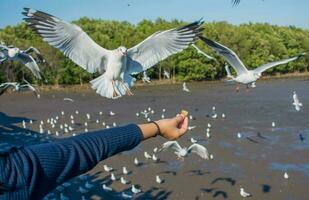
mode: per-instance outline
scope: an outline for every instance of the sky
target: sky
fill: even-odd
[[[14,25],[20,23],[23,17],[21,13],[23,7],[28,7],[43,11],[58,17],[64,20],[69,21],[75,20],[85,16],[90,18],[101,19],[127,21],[135,24],[144,19],[156,20],[159,17],[167,20],[178,19],[188,22],[197,20],[203,17],[206,22],[219,21],[226,21],[233,24],[238,24],[252,22],[266,22],[272,24],[287,26],[292,25],[298,27],[309,29],[309,0],[241,0],[240,6],[232,6],[231,0],[0,0],[0,28],[4,28],[8,25]]]

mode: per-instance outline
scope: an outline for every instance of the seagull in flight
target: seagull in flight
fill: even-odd
[[[4,94],[5,91],[9,89],[12,89],[17,92],[30,91],[32,91],[34,94],[38,99],[40,98],[40,94],[38,94],[37,90],[27,81],[24,79],[25,84],[21,84],[16,82],[12,82],[2,83],[0,86],[0,95]]]
[[[168,71],[164,70],[164,76],[166,79],[170,79],[170,73]]]
[[[183,91],[184,91],[189,93],[190,91],[187,86],[185,81],[183,84]]]
[[[178,158],[182,158],[182,159],[187,156],[191,153],[195,153],[204,159],[209,159],[209,153],[207,149],[203,146],[199,144],[195,143],[193,144],[189,147],[181,147],[177,141],[167,141],[169,142],[165,142],[158,150],[158,152],[164,151],[165,150],[169,148],[173,149]]]
[[[267,63],[257,68],[252,70],[248,70],[246,67],[236,54],[236,53],[227,47],[219,43],[202,36],[199,36],[201,40],[205,43],[219,55],[223,57],[234,69],[236,71],[237,75],[236,77],[232,76],[230,72],[228,67],[226,67],[226,70],[229,78],[230,78],[235,82],[247,85],[247,88],[251,87],[255,87],[255,83],[261,76],[263,72],[273,67],[293,61],[298,59],[306,54],[307,53],[302,53],[297,56],[278,61]]]
[[[293,95],[293,103],[291,103],[295,106],[295,110],[297,111],[301,111],[300,110],[303,105],[299,100],[298,96],[294,90]]]
[[[37,63],[34,58],[29,54],[32,52],[34,52],[36,54],[40,61],[45,62],[45,61],[41,55],[41,54],[36,48],[32,47],[29,48],[25,50],[20,50],[19,48],[12,46],[7,46],[2,43],[0,45],[0,64],[3,62],[7,60],[10,61],[18,61],[25,65],[32,73],[36,78],[41,79],[42,79],[42,76],[39,68]]]
[[[69,23],[49,14],[29,8],[24,8],[23,15],[26,16],[25,20],[30,28],[37,32],[46,42],[58,49],[66,56],[81,67],[91,73],[99,72],[101,75],[97,78],[91,81],[92,87],[100,95],[108,98],[115,99],[125,95],[133,95],[129,87],[133,86],[135,80],[131,75],[137,74],[151,68],[159,62],[174,54],[178,53],[185,49],[195,41],[201,33],[203,21],[200,20],[184,26],[154,33],[137,45],[129,49],[123,46],[113,50],[109,50],[102,47],[96,43],[77,25]]]
[[[145,83],[150,83],[151,81],[150,82],[150,77],[148,76],[146,71],[144,71],[143,74],[142,81]]]

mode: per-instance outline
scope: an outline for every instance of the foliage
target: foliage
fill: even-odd
[[[225,22],[213,22],[204,24],[204,35],[227,46],[235,51],[249,68],[254,68],[266,62],[273,61],[297,55],[302,52],[308,51],[309,47],[309,31],[291,26],[289,27],[283,27],[267,24],[258,23],[254,24],[250,23],[237,26],[229,24]],[[79,84],[87,82],[99,74],[92,75],[76,65],[59,51],[49,45],[45,42],[35,33],[28,28],[24,22],[15,26],[8,26],[4,29],[0,29],[0,40],[9,45],[13,45],[23,49],[33,46],[39,49],[48,63],[40,63],[39,65],[49,84]],[[144,20],[136,25],[124,22],[89,19],[84,17],[74,22],[82,28],[96,42],[106,48],[111,49],[123,45],[129,48],[137,44],[156,31],[168,29],[185,24],[186,23],[176,20],[169,22],[159,18],[155,21]],[[204,51],[217,59],[217,61],[211,61],[196,52],[194,48],[190,47],[182,52],[172,56],[165,60],[159,63],[156,67],[149,70],[149,76],[153,79],[162,78],[163,68],[175,75],[174,79],[181,80],[210,80],[219,79],[225,76],[224,65],[224,60],[219,57],[200,41],[195,44]],[[21,70],[29,81],[37,82],[30,72],[17,62],[3,62],[0,66],[3,70],[0,71],[0,82],[22,79],[22,75]],[[309,67],[309,57],[268,70],[267,74],[279,73],[300,72],[308,71]]]

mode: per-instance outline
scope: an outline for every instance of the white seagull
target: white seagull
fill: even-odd
[[[36,88],[33,87],[29,82],[24,79],[25,84],[22,84],[15,82],[2,83],[0,86],[0,95],[1,95],[7,90],[11,88],[17,92],[32,91],[35,96],[39,99],[40,98],[40,94],[37,92]]]
[[[253,70],[248,70],[246,67],[236,54],[236,53],[227,47],[219,43],[202,36],[199,36],[202,41],[203,41],[212,49],[219,55],[223,57],[235,70],[237,74],[236,78],[232,76],[228,68],[229,67],[226,67],[227,73],[229,77],[230,78],[234,81],[243,84],[247,85],[247,87],[251,86],[253,83],[253,87],[255,87],[255,83],[261,76],[263,72],[269,69],[278,65],[285,64],[292,61],[296,60],[306,54],[307,53],[302,53],[297,56],[290,58],[278,61],[268,63],[256,68]]]
[[[92,87],[99,94],[105,97],[115,99],[125,95],[133,95],[129,88],[134,85],[134,79],[131,75],[137,74],[150,68],[159,62],[174,54],[182,51],[195,41],[202,30],[200,27],[203,23],[201,20],[181,27],[154,33],[142,42],[129,49],[125,47],[121,46],[113,50],[107,50],[96,43],[77,25],[69,23],[49,14],[29,8],[24,8],[23,14],[27,17],[23,20],[47,42],[61,51],[75,63],[91,73],[99,72],[104,74],[91,81]]]
[[[36,48],[32,47],[28,48],[28,49],[23,51],[16,47],[12,46],[7,46],[3,44],[0,44],[0,63],[4,62],[5,60],[14,61],[18,61],[25,65],[32,73],[36,78],[41,79],[42,79],[41,73],[36,61],[34,59],[31,55],[28,55],[32,52],[35,52],[39,59],[43,61],[45,60],[42,58],[40,53]]]
[[[295,106],[295,110],[297,111],[301,111],[300,110],[303,105],[300,101],[299,102],[298,96],[294,90],[293,95],[293,103],[291,103]]]
[[[183,84],[183,91],[187,92],[191,92],[190,91],[187,86],[185,81]]]
[[[146,71],[143,71],[143,75],[142,80],[144,83],[150,83],[151,81],[150,80],[150,76],[149,78]]]
[[[199,144],[196,143],[191,145],[190,147],[184,147],[182,148],[177,141],[167,141],[169,142],[165,142],[159,149],[158,152],[164,151],[165,150],[169,148],[171,148],[176,151],[175,152],[175,153],[178,157],[179,158],[183,158],[187,156],[191,153],[195,153],[204,159],[209,159],[209,153],[207,149],[203,146]]]
[[[251,197],[252,195],[246,192],[245,192],[244,188],[241,187],[240,190],[240,194],[241,196],[246,198],[247,197]]]
[[[214,57],[211,56],[207,54],[201,50],[194,44],[190,45],[195,48],[199,54],[201,54],[207,58],[211,60],[215,60]]]
[[[131,188],[132,193],[137,194],[142,192],[142,190],[135,187],[135,185],[132,185]]]
[[[166,79],[170,79],[170,73],[165,70],[164,69],[164,74],[163,74]]]

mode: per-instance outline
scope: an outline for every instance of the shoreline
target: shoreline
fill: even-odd
[[[38,86],[38,89],[42,91],[50,91],[54,90],[59,91],[65,91],[67,90],[75,92],[87,90],[91,89],[91,87],[89,83],[85,83],[81,85],[77,84],[73,85],[48,85]],[[280,74],[278,73],[274,75],[266,75],[261,77],[260,80],[282,79],[305,78],[308,77],[309,79],[309,72],[305,72],[301,73],[297,72],[298,73],[294,73]],[[164,79],[162,80],[152,80],[151,83],[144,83],[140,80],[136,80],[134,87],[154,86],[159,85],[175,84],[179,84],[183,82],[184,81],[178,81],[169,79]],[[218,83],[223,81],[226,79],[221,79],[217,80],[212,80],[192,81],[186,81],[190,83],[199,82],[206,82],[212,84]]]

